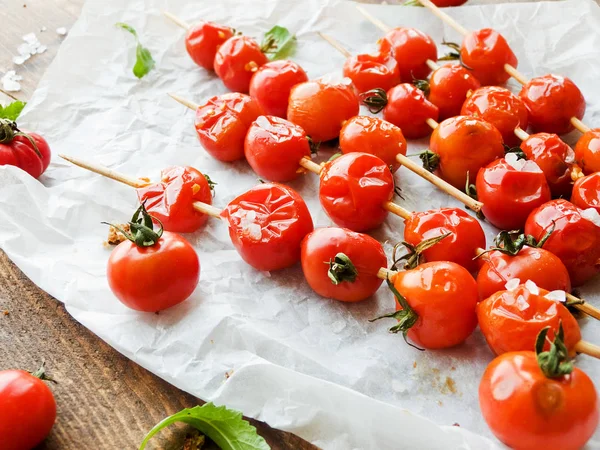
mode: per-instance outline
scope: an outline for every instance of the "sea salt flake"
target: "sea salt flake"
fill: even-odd
[[[20,55],[18,56],[14,56],[12,60],[14,64],[19,65],[23,64],[26,60],[28,60],[30,56],[28,55],[26,56]]]
[[[40,45],[37,49],[36,53],[38,54],[42,54],[43,53],[47,50],[47,46],[43,45]]]
[[[511,291],[513,291],[517,289],[517,288],[520,284],[520,279],[518,278],[515,278],[508,280],[506,284],[505,285],[506,290]]]
[[[522,311],[526,310],[529,306],[529,303],[528,303],[523,295],[519,295],[517,298],[516,305],[519,310]]]
[[[16,74],[16,71],[12,70],[8,70],[4,75],[1,80],[4,91],[15,92],[21,90],[21,84],[18,82],[22,80],[22,76]]]
[[[597,226],[600,227],[600,215],[596,209],[594,208],[589,208],[587,209],[586,209],[581,212],[581,216],[585,219],[593,223]]]
[[[560,290],[556,290],[550,292],[545,295],[545,298],[563,303],[566,302],[566,295],[565,291]]]
[[[44,32],[47,31],[47,27],[46,26],[42,26],[40,29],[40,32]]]
[[[262,230],[260,225],[256,223],[251,223],[246,227],[245,226],[244,231],[246,231],[249,238],[255,241],[260,241],[262,238]]]
[[[56,33],[61,36],[65,36],[67,33],[67,29],[64,27],[60,27],[56,29]]]
[[[28,43],[34,43],[38,41],[37,37],[36,37],[35,33],[31,32],[23,36],[22,37],[23,40]]]
[[[519,159],[517,155],[514,153],[509,153],[505,155],[505,160],[508,165],[514,169],[518,171],[521,171],[526,161],[523,159]]]
[[[527,280],[525,284],[526,288],[530,291],[529,292],[535,295],[539,295],[540,292],[538,287],[535,282],[531,281],[532,280]]]

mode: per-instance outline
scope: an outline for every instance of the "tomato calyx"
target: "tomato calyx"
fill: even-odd
[[[211,193],[214,198],[215,192],[215,186],[217,186],[219,184],[215,182],[206,174],[203,174],[207,182]]]
[[[140,247],[150,247],[157,244],[163,233],[163,226],[159,219],[150,215],[145,208],[145,203],[144,201],[135,212],[130,222],[128,222],[130,228],[130,232],[126,231],[119,226],[105,222],[102,223],[112,226],[120,232],[129,240],[133,242]],[[154,232],[153,220],[156,220],[159,224],[159,230]]]
[[[430,92],[430,84],[428,80],[424,79],[419,79],[413,78],[413,85],[420,90],[426,95],[424,96],[428,96]]]
[[[532,235],[526,235],[518,230],[513,230],[509,231],[503,230],[494,238],[494,246],[476,256],[474,260],[492,251],[498,251],[507,255],[516,256],[523,248],[525,246],[536,248],[542,248],[553,232],[555,228],[555,224],[554,221],[552,226],[538,242]]]
[[[321,142],[316,142],[309,136],[305,137],[308,141],[311,154],[312,155],[317,155],[320,148]]]
[[[438,61],[453,61],[457,60],[461,66],[467,69],[472,71],[473,69],[465,64],[462,59],[461,52],[461,48],[459,44],[452,42],[442,41],[442,45],[446,46],[452,49],[454,51],[451,51],[447,54],[438,59]]]
[[[423,7],[419,0],[409,0],[405,2],[400,6],[408,6]]]
[[[26,133],[22,132],[17,126],[16,122],[6,119],[0,118],[0,144],[8,144],[12,142],[15,137],[19,136],[23,136],[29,141],[38,157],[42,158],[42,155],[37,146],[37,145],[32,137]]]
[[[58,382],[46,374],[45,367],[45,361],[43,360],[41,365],[39,369],[34,372],[29,372],[31,375],[42,380],[56,383]]]
[[[332,283],[336,286],[345,281],[350,282],[354,282],[358,275],[358,271],[349,257],[345,254],[340,252],[336,254],[334,258],[328,262],[326,260],[324,263],[329,265],[328,276]]]
[[[432,173],[436,170],[439,165],[440,160],[440,156],[430,150],[425,150],[418,155],[422,162],[423,168]]]
[[[396,270],[399,263],[406,261],[402,267],[406,270],[414,269],[422,263],[426,262],[423,255],[424,251],[432,247],[447,237],[452,234],[452,232],[448,232],[437,237],[426,239],[421,242],[416,246],[404,241],[396,244],[393,249],[392,256],[393,263],[390,270]],[[396,257],[397,250],[402,247],[404,247],[409,251],[401,257]]]
[[[387,94],[385,90],[381,88],[376,88],[365,92],[360,95],[360,98],[362,102],[368,109],[371,113],[376,114],[383,110],[388,103]]]
[[[511,147],[503,143],[505,154],[513,153],[517,155],[518,160],[522,160],[521,159],[525,160],[527,159],[526,155],[521,148],[521,147],[517,146],[515,147]]]
[[[537,361],[540,368],[547,378],[559,378],[569,374],[573,371],[573,364],[569,356],[568,350],[564,342],[564,332],[561,320],[558,331],[555,335],[554,341],[550,343],[550,351],[542,351],[547,339],[547,335],[550,329],[549,326],[541,330],[537,337],[535,347]]]

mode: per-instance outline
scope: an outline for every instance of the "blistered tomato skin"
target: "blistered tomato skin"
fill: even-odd
[[[465,66],[472,69],[472,74],[478,79],[482,86],[493,85],[503,85],[511,76],[503,69],[506,63],[516,68],[518,63],[517,58],[502,35],[492,29],[486,28],[471,33],[464,38],[461,48],[461,59]]]
[[[452,233],[430,248],[424,251],[423,255],[426,261],[449,261],[458,264],[471,272],[475,272],[479,263],[474,259],[477,249],[486,247],[486,240],[484,232],[478,220],[474,218],[461,209],[455,208],[441,208],[435,210],[413,213],[409,219],[405,221],[404,240],[410,244],[416,246],[425,240],[437,237],[448,233]]]
[[[429,87],[428,100],[439,108],[439,119],[442,120],[461,114],[461,109],[469,92],[474,91],[480,87],[480,82],[466,69],[460,65],[456,64],[446,64],[433,71],[429,80]]]
[[[339,142],[341,150],[345,154],[355,152],[369,153],[383,160],[394,173],[400,166],[396,159],[397,154],[406,155],[407,147],[407,143],[400,128],[384,120],[375,117],[365,116],[357,116],[346,121],[340,133]]]
[[[289,96],[292,88],[298,84],[308,81],[308,77],[306,73],[297,63],[287,60],[279,60],[269,62],[261,66],[253,76],[250,83],[249,94],[261,107],[265,114],[279,117],[286,118],[287,114]]]
[[[573,191],[571,201],[574,205],[582,209],[592,208],[600,213],[600,171],[578,179],[573,186]]]
[[[526,105],[529,111],[529,119],[532,129],[537,132],[544,132],[560,134],[566,134],[574,129],[570,118],[575,117],[579,119],[583,118],[586,107],[585,100],[581,92],[575,84],[568,78],[557,75],[549,74],[531,80],[523,87],[519,95]]]
[[[419,30],[412,28],[401,27],[390,30],[379,42],[380,50],[386,52],[390,50],[397,62],[399,68],[401,81],[405,83],[409,83],[416,79],[423,79],[427,77],[431,71],[426,62],[428,59],[432,61],[437,61],[437,48],[432,38]]]
[[[196,112],[195,125],[199,140],[204,149],[214,158],[224,162],[230,162],[244,158],[244,140],[249,127],[263,112],[259,105],[248,95],[236,93],[229,93],[210,98],[206,103],[200,106]]]
[[[581,167],[585,174],[589,174],[600,171],[600,129],[594,129],[583,134],[577,143],[574,150],[577,164]]]
[[[187,52],[196,64],[210,71],[214,70],[214,61],[217,50],[224,42],[233,36],[233,32],[231,28],[210,22],[202,21],[191,26],[186,34],[185,43]]]
[[[235,92],[248,93],[251,79],[255,72],[264,64],[268,62],[268,59],[261,49],[259,45],[254,39],[244,36],[233,36],[222,44],[217,50],[214,61],[214,69],[216,73],[228,89]]]
[[[394,87],[387,92],[387,104],[383,110],[383,116],[385,120],[399,127],[407,139],[415,139],[427,136],[431,133],[431,127],[426,123],[426,119],[430,118],[437,121],[439,114],[438,108],[425,97],[424,93],[413,85],[408,83],[404,83]]]
[[[306,204],[299,194],[291,188],[277,183],[265,183],[251,189],[230,202],[220,215],[229,223],[229,232],[232,243],[244,261],[257,270],[266,271],[273,271],[292,266],[300,260],[301,243],[305,236],[313,230],[313,222]]]
[[[346,61],[343,67],[343,72],[344,76],[350,78],[360,94],[375,88],[380,88],[386,91],[400,83],[400,74],[397,62],[392,56],[384,53],[377,54],[362,54],[349,57]]]

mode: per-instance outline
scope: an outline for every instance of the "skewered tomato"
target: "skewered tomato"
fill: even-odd
[[[313,230],[313,222],[306,204],[299,194],[289,187],[275,183],[265,183],[251,189],[230,202],[220,215],[228,221],[230,238],[243,260],[256,269],[264,271],[278,270],[291,266],[300,260],[300,249],[302,239]]]
[[[386,53],[379,53],[377,54],[362,54],[349,57],[346,61],[343,67],[343,72],[344,76],[350,78],[359,93],[365,92],[377,88],[387,90],[400,83],[400,74],[397,62],[392,56]]]
[[[528,124],[528,113],[527,108],[521,99],[505,88],[494,86],[487,86],[479,89],[472,93],[467,99],[462,107],[461,114],[467,116],[474,116],[484,120],[495,126],[502,135],[505,144],[512,146],[516,146],[521,142],[514,132],[515,128],[519,127],[526,131]]]
[[[529,216],[525,225],[525,234],[532,235],[536,240],[540,241],[548,231],[553,230],[549,238],[544,245],[544,248],[559,257],[569,272],[571,282],[574,287],[584,283],[600,271],[600,227],[594,222],[595,218],[589,213],[596,212],[591,209],[584,212],[571,203],[562,199],[550,201],[536,209]]]
[[[218,49],[224,42],[233,36],[233,30],[228,27],[210,22],[202,21],[193,25],[188,29],[185,40],[186,50],[194,62],[200,66],[208,70],[213,70],[215,57]]]
[[[432,0],[432,3],[439,7],[450,7],[459,6],[464,4],[469,0]]]
[[[544,76],[531,79],[522,89],[519,94],[529,110],[529,122],[534,131],[542,131],[559,134],[566,134],[575,128],[570,121],[573,116],[580,120],[583,116],[586,108],[585,101],[581,92],[575,84],[568,78],[553,74],[549,74]]]
[[[201,144],[212,157],[225,162],[235,161],[244,157],[244,140],[248,129],[254,120],[263,113],[259,105],[248,95],[236,93],[229,93],[210,98],[206,103],[200,106],[196,112],[195,127]]]
[[[394,191],[394,183],[393,176],[385,162],[373,155],[365,153],[347,153],[325,164],[321,171],[319,196],[322,207],[333,222],[342,227],[348,228],[354,231],[367,231],[380,225],[387,218],[388,211],[384,208],[384,204],[392,199]]]
[[[49,165],[51,157],[50,149],[47,142],[39,134],[19,130],[15,122],[5,119],[0,119],[0,165],[10,165],[18,167],[26,172],[35,178],[39,178]]]
[[[391,29],[379,42],[380,50],[387,53],[390,49],[399,66],[401,82],[410,83],[414,79],[425,79],[432,69],[427,65],[427,60],[437,61],[437,49],[435,43],[431,37],[417,29],[405,27]]]
[[[486,28],[472,32],[464,38],[461,48],[460,54],[462,63],[467,67],[471,69],[473,74],[480,82],[483,86],[492,85],[502,85],[511,77],[504,69],[506,63],[517,68],[518,61],[504,37],[493,29]]]
[[[401,129],[387,121],[372,117],[366,116],[357,116],[346,121],[340,133],[339,142],[340,147],[343,153],[362,152],[372,154],[384,161],[394,173],[400,166],[396,159],[397,154],[406,155],[407,148],[407,144]]]
[[[292,88],[298,84],[308,81],[308,77],[306,73],[297,63],[287,60],[277,60],[265,64],[260,67],[253,76],[250,83],[249,91],[250,95],[260,106],[263,110],[265,114],[286,118],[287,114],[289,96]]]
[[[585,174],[589,174],[600,171],[600,129],[595,129],[587,132],[580,138],[575,147],[575,156],[577,164],[580,165]]]
[[[433,71],[428,83],[428,100],[438,107],[439,111],[439,117],[441,120],[461,114],[461,109],[469,91],[474,91],[480,87],[480,82],[466,69],[460,65],[456,64],[446,64]]]
[[[323,80],[313,80],[295,86],[290,94],[287,119],[302,127],[315,142],[322,142],[337,138],[344,122],[359,113],[359,100],[351,81],[346,77],[340,82],[336,83]]]
[[[214,70],[227,88],[231,91],[245,93],[249,92],[250,81],[252,77],[262,65],[268,62],[268,59],[257,42],[252,38],[245,36],[233,36],[224,42],[217,50],[214,61]]]
[[[302,128],[286,120],[273,116],[261,116],[250,126],[245,141],[245,155],[248,162],[257,175],[271,181],[283,182],[293,180],[301,173],[299,163],[300,159],[304,157],[310,157],[311,152],[308,138]]]
[[[387,259],[380,243],[368,235],[354,232],[346,229],[330,227],[317,229],[305,237],[302,243],[301,259],[303,272],[310,287],[321,296],[347,302],[354,302],[366,299],[373,296],[383,281],[377,277],[379,269],[387,266]]]
[[[600,213],[600,171],[578,179],[574,185],[571,200],[574,205],[582,209],[593,208]]]

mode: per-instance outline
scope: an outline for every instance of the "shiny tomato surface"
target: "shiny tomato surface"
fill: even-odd
[[[469,0],[432,0],[432,3],[439,7],[450,7],[459,6],[464,4]]]
[[[438,107],[428,100],[422,91],[413,85],[408,83],[404,83],[394,87],[387,92],[387,104],[383,110],[383,116],[385,120],[399,127],[406,138],[411,139],[415,139],[427,136],[431,133],[431,127],[426,123],[426,119],[430,118],[437,121],[439,114]]]
[[[470,71],[457,64],[446,64],[433,71],[429,80],[429,89],[428,100],[439,108],[439,119],[442,120],[461,114],[461,109],[469,92],[477,90],[480,86],[480,82],[472,75]]]
[[[414,28],[401,27],[390,30],[379,42],[380,50],[386,52],[390,49],[392,54],[396,60],[399,68],[401,81],[405,83],[409,83],[416,79],[424,79],[432,71],[427,64],[427,60],[437,61],[437,48],[432,38],[426,34]]]
[[[483,86],[492,85],[502,85],[511,77],[504,69],[505,63],[517,68],[518,61],[504,37],[493,29],[486,28],[472,32],[465,37],[462,44],[460,53],[461,59],[464,65],[472,70],[473,75],[478,79]]]
[[[385,53],[379,53],[375,54],[361,54],[349,57],[346,61],[343,67],[343,72],[344,76],[350,78],[360,94],[375,88],[380,88],[386,91],[400,83],[400,74],[397,62],[392,55]]]
[[[193,25],[188,29],[185,40],[186,50],[194,62],[205,69],[213,71],[214,67],[214,61],[217,50],[224,42],[233,36],[233,30],[225,26],[210,22],[202,21]]]
[[[15,136],[9,141],[0,144],[0,165],[10,165],[18,167],[26,172],[34,178],[39,178],[49,165],[51,157],[51,152],[48,144],[44,138],[38,134],[27,131],[22,131],[30,137],[35,144],[35,147],[29,139],[22,135]],[[4,132],[0,127],[0,134]]]
[[[573,186],[573,191],[571,201],[574,205],[582,209],[592,208],[600,213],[600,171],[578,179]]]
[[[583,135],[581,137],[577,143],[574,150],[577,164],[581,167],[585,174],[589,174],[600,171],[600,129],[595,129],[587,132]]]
[[[217,50],[214,61],[214,70],[226,87],[231,91],[243,93],[248,93],[251,79],[252,77],[262,65],[268,62],[267,56],[263,53],[258,43],[252,38],[245,36],[233,36],[225,41]]]

